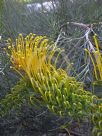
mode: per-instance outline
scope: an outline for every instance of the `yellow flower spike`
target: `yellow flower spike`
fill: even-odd
[[[79,101],[78,103],[78,107],[82,108],[82,105]]]
[[[64,94],[68,97],[69,97],[69,93],[70,94],[67,88],[64,88]]]
[[[21,68],[23,66],[20,65],[17,67]]]
[[[9,44],[8,49],[11,49],[11,46]]]
[[[49,94],[49,99],[52,104],[53,100],[52,97],[53,97],[50,91]]]
[[[46,34],[45,36],[42,37],[46,38]]]
[[[53,114],[54,113],[56,113],[54,104],[52,107]]]
[[[99,106],[99,110],[102,114],[102,104],[100,104]]]
[[[42,41],[43,42],[39,41],[41,42],[41,47],[44,47],[48,45],[48,39],[44,39],[45,38],[41,39]]]
[[[56,47],[51,48],[51,51],[49,52],[50,54],[48,56],[48,64],[51,64],[51,60],[53,57],[56,51]]]
[[[59,115],[62,116],[63,116],[63,115],[62,111],[59,111]]]
[[[48,98],[48,91],[45,91],[45,96],[47,103],[49,101]]]
[[[40,87],[39,90],[41,94],[42,99],[46,102],[47,101],[48,101],[44,93],[43,94],[43,89],[42,91]]]
[[[66,101],[67,106],[70,108],[71,108],[71,106],[69,102],[70,101]]]
[[[68,106],[65,100],[64,103],[65,109],[67,107],[68,110]]]
[[[94,67],[95,77],[98,81],[98,78],[96,66],[91,54],[86,48],[85,50],[88,54],[91,60]]]
[[[86,49],[85,48],[86,51],[89,55],[91,59],[92,63],[94,67],[94,71],[96,80],[102,80],[102,57],[99,47],[98,39],[97,38],[97,34],[93,34],[95,35],[93,37],[96,48],[96,50],[91,53],[93,54],[89,53],[91,52],[89,51]]]
[[[102,136],[102,132],[98,132],[97,136]]]
[[[67,96],[63,95],[62,94],[64,101],[66,101],[66,97]]]
[[[59,106],[61,105],[61,104],[60,100],[58,96],[56,96],[56,99]]]
[[[62,94],[60,90],[61,89],[56,89],[57,94],[60,99],[62,99]]]
[[[51,84],[52,89],[53,93],[55,90],[54,83]],[[51,81],[51,80],[50,79],[50,81]]]
[[[93,34],[95,35],[93,36],[96,47],[97,51],[99,51],[99,46],[97,36],[97,34]]]
[[[68,101],[64,101],[64,104],[65,108],[69,110],[71,107],[70,103]]]
[[[56,51],[58,50],[58,53],[54,63],[55,68],[56,66],[56,65],[58,61],[58,59],[62,52],[64,52],[64,50],[60,50],[59,47]]]
[[[102,120],[100,120],[98,124],[99,125],[99,129],[102,130]]]
[[[45,81],[48,89],[50,92],[51,89],[49,85],[49,83],[47,79],[46,81]]]

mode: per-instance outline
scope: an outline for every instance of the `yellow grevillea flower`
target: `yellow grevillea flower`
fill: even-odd
[[[78,109],[73,104],[74,102],[78,104],[80,108],[77,112],[79,115],[79,112],[82,108],[81,103],[78,103],[77,99],[74,98],[83,95],[83,93],[88,93],[83,90],[82,84],[76,81],[74,77],[69,77],[66,71],[61,68],[62,67],[57,68],[57,62],[59,57],[62,52],[62,50],[57,47],[53,44],[49,44],[48,38],[40,36],[36,36],[35,34],[30,34],[25,38],[24,39],[21,33],[16,41],[16,45],[14,46],[11,40],[8,40],[8,48],[11,53],[12,58],[11,60],[14,65],[18,71],[22,71],[23,70],[27,75],[31,82],[35,92],[30,98],[30,100],[33,104],[33,98],[35,101],[36,97],[34,97],[34,95],[36,93],[40,95],[41,98],[45,103],[50,110],[58,114],[62,115],[69,114],[73,114],[73,105],[75,109]],[[71,113],[66,113],[66,109],[71,111]],[[74,101],[72,102],[69,101],[70,97],[72,97],[71,101]],[[62,108],[64,107],[65,109]]]
[[[14,46],[10,40],[9,38],[8,43],[8,49],[11,51],[12,61],[17,68],[26,71],[28,65],[32,57],[34,60],[31,62],[34,64],[33,67],[35,70],[37,66],[38,68],[38,64],[40,68],[40,66],[41,62],[40,64],[39,61],[41,58],[43,62],[44,60],[45,62],[44,58],[45,60],[44,56],[46,56],[46,51],[47,51],[46,47],[48,44],[48,39],[45,38],[47,37],[37,36],[34,34],[30,34],[25,38],[24,39],[21,33],[18,38],[17,40],[16,38],[16,45]]]
[[[89,52],[91,51],[89,51],[86,49],[85,49],[88,53],[91,59],[92,63],[94,67],[94,71],[96,80],[102,80],[102,55],[99,49],[99,46],[97,36],[95,33],[93,37],[96,48],[95,51],[92,52],[92,54]]]
[[[14,68],[15,66],[17,70],[22,71],[22,70],[27,74],[31,81],[34,88],[35,81],[39,80],[39,83],[42,82],[43,79],[46,75],[54,73],[58,74],[57,69],[56,71],[56,66],[57,60],[59,55],[62,51],[53,44],[49,44],[49,43],[48,39],[44,36],[38,36],[34,34],[30,33],[25,39],[22,35],[23,34],[19,34],[18,40],[17,38],[16,41],[16,45],[13,45],[12,41],[9,38],[8,43],[8,48],[10,52],[12,57],[11,60],[14,65]],[[54,56],[54,55],[57,51],[58,53],[56,54],[58,54],[56,58],[54,58],[53,66],[52,63],[52,59]]]
[[[97,40],[97,35],[95,34],[93,38],[94,38],[94,41],[96,46],[96,50],[97,51],[93,52],[96,64],[96,68],[98,72],[99,76],[99,79],[102,80],[102,55],[99,49],[98,38]]]
[[[59,57],[62,52],[62,50],[61,50],[53,44],[49,44],[49,42],[47,38],[46,37],[38,36],[34,34],[30,34],[25,38],[20,34],[14,46],[10,38],[8,41],[8,54],[11,54],[11,60],[14,65],[15,68],[22,73],[23,70],[25,74],[26,74],[31,82],[34,89],[34,94],[33,92],[29,93],[29,98],[31,103],[35,105],[36,102],[40,104],[44,103],[44,107],[45,106],[51,111],[56,114],[64,117],[69,115],[72,121],[72,117],[79,120],[80,117],[87,117],[88,114],[90,116],[96,104],[94,104],[94,100],[98,98],[89,92],[84,90],[82,84],[76,81],[74,77],[72,77],[68,76],[67,72],[60,67],[58,69],[57,64],[57,62]],[[99,108],[99,109],[101,113],[102,108],[101,104]],[[95,64],[93,58],[92,58],[93,64]],[[97,69],[96,65],[94,69]],[[99,128],[100,126],[101,122],[100,124],[99,122]],[[96,53],[95,56],[96,58]],[[89,56],[92,57],[91,55]],[[11,97],[12,99],[12,94]],[[94,121],[94,116],[93,119]]]

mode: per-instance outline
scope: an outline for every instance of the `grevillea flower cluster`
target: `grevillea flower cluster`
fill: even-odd
[[[97,37],[96,33],[95,35],[94,33],[93,40],[94,38],[95,50],[92,51],[92,54],[88,49],[84,49],[86,50],[86,53],[87,51],[91,59],[94,69],[94,76],[97,81],[101,80],[102,82],[102,53],[100,52],[99,45]]]
[[[35,92],[31,94],[29,98],[31,103],[32,104],[36,105],[36,103],[43,104],[51,111],[56,114],[63,117],[69,116],[73,121],[73,118],[78,119],[78,120],[87,117],[92,117],[93,112],[95,111],[97,107],[95,102],[98,98],[90,93],[89,91],[84,91],[82,83],[76,81],[74,77],[70,77],[65,70],[57,66],[58,57],[59,57],[62,51],[62,50],[57,47],[52,43],[50,43],[48,39],[44,36],[45,37],[34,35],[36,34],[30,34],[25,38],[24,38],[21,33],[18,38],[15,45],[13,43],[9,38],[8,43],[8,51],[6,51],[10,54],[11,58],[11,61],[18,72],[19,71],[24,77],[25,75],[23,74],[26,74],[32,85],[34,91]],[[92,120],[95,120],[94,116]],[[35,97],[38,95],[40,97]]]

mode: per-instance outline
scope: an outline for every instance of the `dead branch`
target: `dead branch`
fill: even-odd
[[[80,23],[76,22],[68,22],[66,23],[62,25],[61,24],[60,30],[67,25],[72,25],[80,27],[86,29],[92,28],[94,26],[98,25],[102,25],[102,22],[95,23],[89,24]]]

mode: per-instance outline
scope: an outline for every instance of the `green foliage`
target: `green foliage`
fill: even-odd
[[[4,1],[2,0],[0,0],[0,33],[2,33],[3,29],[3,20],[2,16],[3,12]]]
[[[102,12],[101,5],[99,0],[95,1],[96,0],[73,0],[73,2],[69,0],[60,0],[54,1],[56,0],[51,0],[54,9],[49,12],[49,11],[42,8],[43,9],[39,12],[40,11],[31,10],[31,13],[27,8],[27,3],[23,2],[22,0],[21,4],[19,1],[15,0],[11,0],[9,1],[4,1],[3,20],[4,28],[6,33],[3,35],[6,37],[11,37],[13,38],[17,36],[19,32],[20,33],[24,33],[25,35],[31,32],[39,34],[47,35],[55,40],[58,35],[61,26],[66,23],[71,21],[87,23],[100,22],[102,19],[102,15],[101,17]],[[65,26],[64,28],[65,32],[69,35],[77,36],[82,32],[76,29],[75,27],[74,30],[71,26],[69,27]],[[33,1],[29,1],[28,4],[33,3],[33,4],[38,3],[42,3],[46,1],[44,0],[31,0]],[[99,26],[95,28],[101,33],[101,27]]]
[[[18,84],[14,86],[8,94],[5,95],[7,96],[4,96],[0,102],[0,116],[4,116],[11,113],[12,111],[13,113],[16,109],[16,112],[19,112],[21,107],[22,106],[27,103],[29,103],[29,99],[30,93],[29,88],[29,84],[28,80],[22,79],[17,83]]]
[[[29,10],[29,8],[27,8],[27,3],[21,3],[15,0],[11,0],[9,1],[5,1],[4,5],[3,20],[5,30],[4,37],[8,38],[8,37],[12,38],[16,38],[19,33],[23,33],[25,35],[29,34],[30,32],[35,33],[39,35],[40,34],[45,35],[45,34],[54,38],[54,36],[52,36],[52,34],[56,35],[57,28],[53,13],[54,12],[50,12],[46,11],[43,9],[40,11],[36,11],[32,9],[31,13]],[[35,1],[32,2],[35,3]]]
[[[98,135],[96,136],[101,136],[102,134],[102,99],[100,99],[98,103],[99,103],[97,107],[96,108],[97,112],[94,113],[92,117],[92,119],[94,124],[93,133],[95,136]]]

